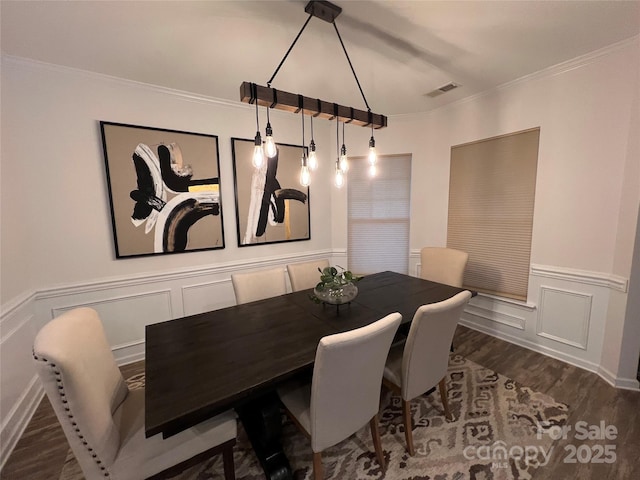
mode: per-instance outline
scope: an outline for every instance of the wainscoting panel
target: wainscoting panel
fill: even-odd
[[[525,327],[525,318],[522,316],[516,315],[509,313],[504,313],[480,306],[473,305],[469,304],[465,309],[466,314],[478,317],[515,328],[523,331]]]
[[[22,434],[42,397],[43,390],[36,376],[32,358],[32,345],[37,330],[34,326],[33,303],[34,296],[30,293],[13,305],[3,309],[3,315],[0,319],[0,377],[1,381],[0,390],[2,397],[0,403],[0,469],[4,466],[4,462]]]
[[[587,350],[592,301],[593,295],[545,286],[541,286],[540,291],[540,303],[537,327],[537,335],[546,338],[582,349]]]
[[[529,280],[528,298],[526,303],[479,295],[472,299],[462,316],[461,324],[596,373],[615,386],[636,384],[635,379],[616,378],[614,374],[605,375],[600,367],[609,301],[613,290],[626,294],[628,279],[622,278],[605,273],[591,272],[544,265],[532,265]]]
[[[224,280],[218,280],[205,283],[190,285],[182,287],[182,295],[184,314],[186,316],[224,308],[235,304],[235,297],[231,280],[228,278]]]
[[[144,326],[173,318],[170,290],[167,289],[109,298],[99,301],[80,303],[52,309],[52,317],[56,317],[68,310],[80,307],[89,307],[95,309],[100,316],[109,342],[115,350],[122,346],[126,346],[139,341],[144,341]]]

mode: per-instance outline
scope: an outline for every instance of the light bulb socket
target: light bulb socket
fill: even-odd
[[[268,122],[266,128],[266,136],[272,136],[272,128],[270,122]]]
[[[259,131],[257,131],[256,134],[254,142],[255,146],[261,146],[262,144],[262,140],[261,135]]]
[[[342,144],[341,151],[341,155],[344,156],[346,155],[346,148],[345,144]]]
[[[371,148],[375,148],[375,140],[373,136],[374,135],[372,135],[369,141],[369,147]]]
[[[312,139],[309,145],[309,148],[311,152],[315,152],[316,150],[316,146],[314,140]]]

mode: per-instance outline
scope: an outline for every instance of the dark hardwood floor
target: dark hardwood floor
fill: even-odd
[[[600,480],[640,479],[640,393],[616,389],[594,374],[526,349],[478,332],[459,326],[454,339],[455,351],[475,362],[513,379],[525,386],[549,394],[556,400],[568,404],[570,413],[567,425],[572,427],[565,440],[557,441],[549,463],[535,471],[533,480],[595,479]],[[68,445],[48,400],[44,398],[27,428],[0,475],[2,480],[58,480],[68,449]],[[579,447],[584,444],[593,452],[600,445],[612,444],[615,448],[616,461],[612,463],[564,463],[570,449]],[[585,422],[589,426],[604,424],[616,426],[618,434],[616,440],[579,440],[574,438],[576,422]],[[144,361],[121,368],[125,378],[144,371]]]

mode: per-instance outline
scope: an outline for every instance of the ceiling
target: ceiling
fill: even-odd
[[[640,31],[640,1],[335,1],[343,10],[336,23],[372,111],[388,115],[427,111],[638,35]],[[244,80],[265,85],[307,18],[304,1],[1,1],[1,48],[3,53],[238,102],[240,85]],[[272,84],[276,88],[362,109],[366,108],[332,25],[313,17]],[[452,81],[462,86],[433,99],[424,94]]]

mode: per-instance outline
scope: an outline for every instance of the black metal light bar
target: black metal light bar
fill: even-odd
[[[376,129],[387,127],[387,117],[383,115],[364,110],[360,110],[310,97],[302,96],[304,114],[331,120],[338,116],[339,120],[353,125],[364,126],[372,126]],[[258,102],[259,106],[269,107],[294,113],[298,113],[300,109],[298,105],[298,94],[292,93],[247,82],[243,82],[240,87],[240,98],[242,102],[251,104]],[[252,85],[255,85],[255,95],[252,94]],[[334,112],[337,105],[337,116]]]

